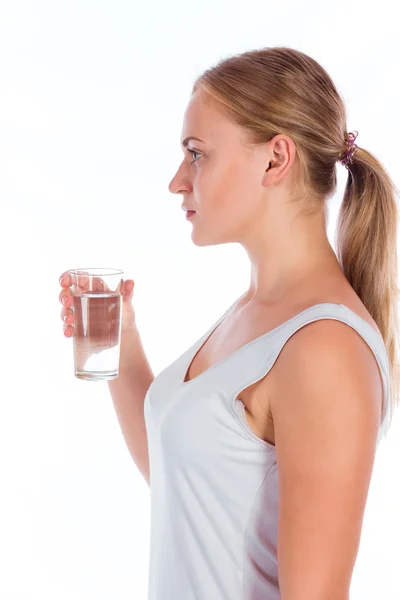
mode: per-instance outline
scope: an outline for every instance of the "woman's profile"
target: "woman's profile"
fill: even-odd
[[[327,72],[314,58],[289,47],[268,47],[230,56],[202,73],[196,80],[184,115],[181,139],[183,158],[170,182],[168,191],[181,197],[193,243],[198,246],[241,243],[251,262],[248,288],[192,346],[154,378],[149,376],[135,407],[135,418],[143,410],[141,449],[136,445],[140,427],[128,429],[128,401],[117,410],[127,441],[151,488],[151,530],[149,600],[347,600],[361,535],[363,518],[377,445],[388,430],[399,393],[398,362],[398,301],[396,188],[385,169],[369,150],[362,148],[362,132],[348,131],[344,101]],[[338,219],[335,252],[327,236],[328,202],[337,189],[336,168],[347,168],[347,181]],[[115,403],[135,380],[122,368],[119,380],[109,383]]]

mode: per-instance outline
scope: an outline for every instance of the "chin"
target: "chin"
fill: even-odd
[[[191,236],[193,244],[200,247],[221,245],[228,243],[233,243],[233,240],[228,239],[224,239],[222,235],[218,236],[206,235],[201,236],[197,234],[193,231]]]

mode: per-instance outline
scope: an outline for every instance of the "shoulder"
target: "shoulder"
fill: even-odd
[[[271,409],[275,419],[283,416],[286,409],[306,408],[308,403],[310,409],[324,411],[329,407],[331,417],[354,418],[362,412],[369,415],[371,428],[379,428],[383,395],[382,379],[378,363],[371,348],[358,332],[346,323],[332,319],[322,319],[310,323],[300,328],[284,345],[277,360],[273,378],[274,386],[271,402]]]

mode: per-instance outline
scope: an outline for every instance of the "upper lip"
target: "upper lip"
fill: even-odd
[[[188,207],[182,205],[181,207],[182,209],[183,210],[195,212],[194,209],[192,209]]]

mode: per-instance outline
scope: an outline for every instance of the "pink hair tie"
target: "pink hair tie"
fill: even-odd
[[[345,152],[343,158],[341,154],[338,160],[339,160],[341,164],[348,168],[349,163],[353,163],[353,156],[359,147],[354,143],[358,135],[358,131],[354,131],[347,134],[347,138],[346,142],[349,148]]]

